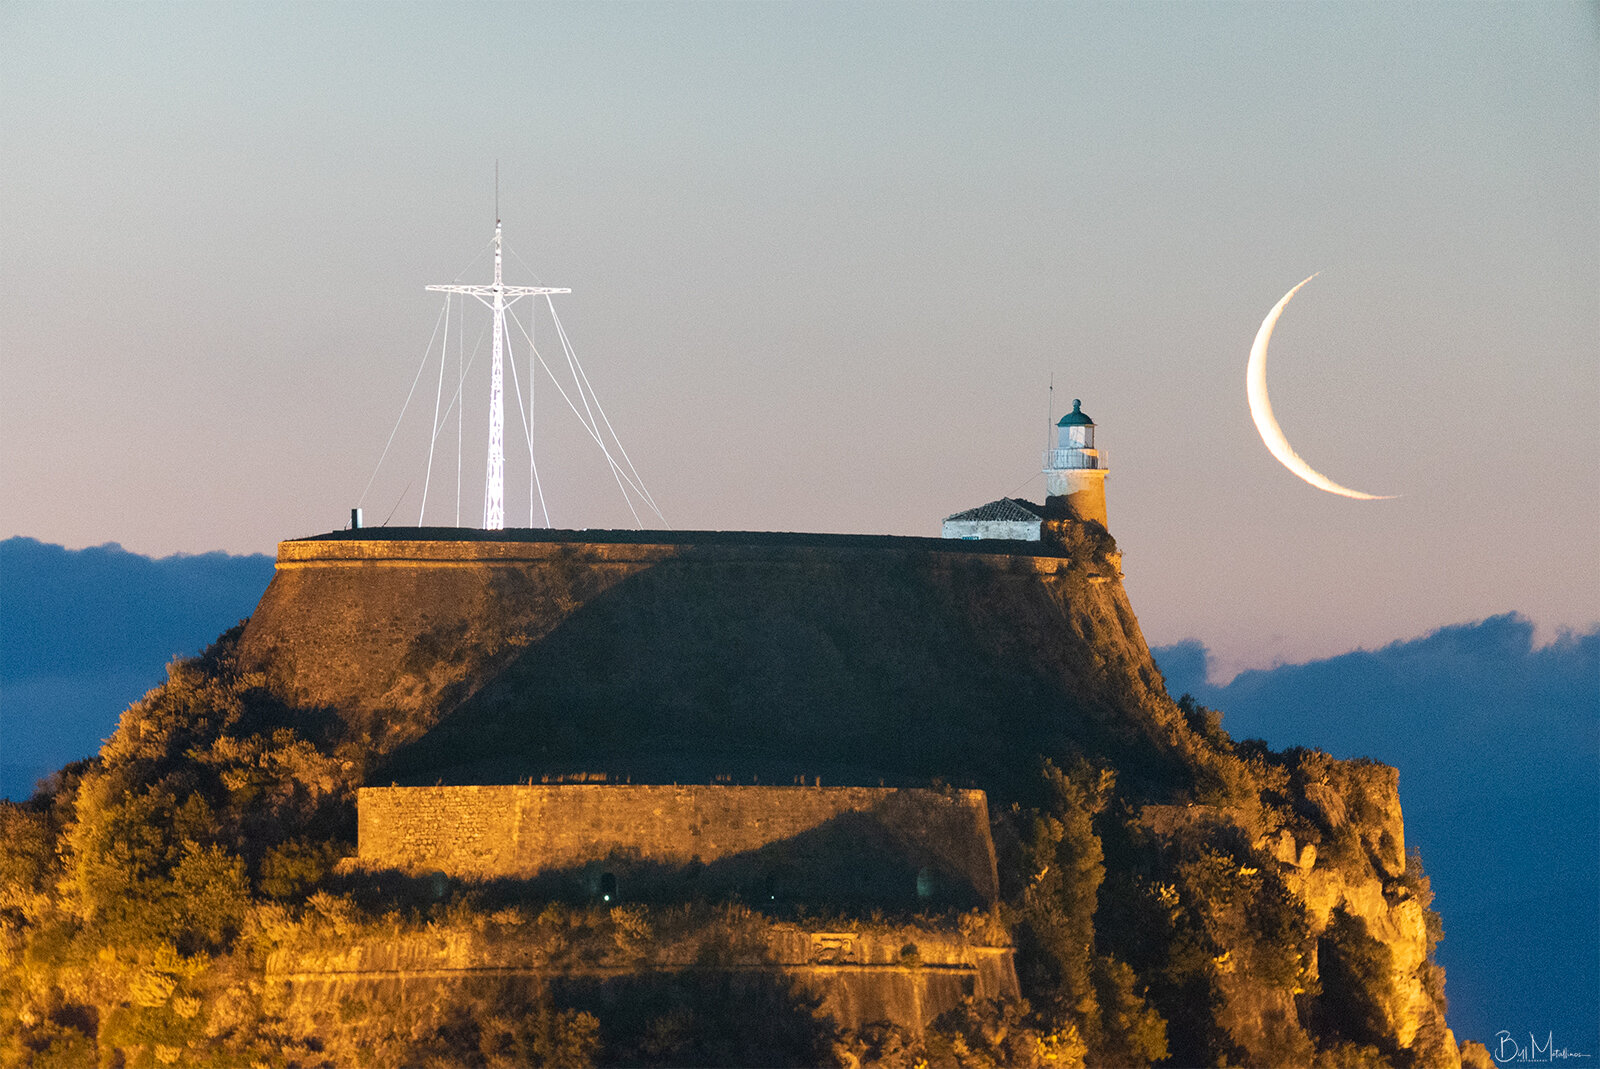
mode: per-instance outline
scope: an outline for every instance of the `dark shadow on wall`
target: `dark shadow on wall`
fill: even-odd
[[[689,547],[591,597],[535,643],[500,658],[480,684],[423,736],[400,747],[367,780],[373,784],[507,783],[575,772],[604,772],[615,782],[713,782],[719,777],[784,784],[821,774],[829,784],[925,783],[931,777],[1021,791],[1034,780],[1032,754],[1101,753],[1123,770],[1124,784],[1164,790],[1181,784],[1186,773],[1140,690],[1141,657],[1112,631],[1122,624],[1097,616],[1086,581],[1042,579],[1028,558],[1012,567],[917,551],[896,554],[804,551],[737,559]],[[503,598],[516,599],[521,578],[507,568]]]

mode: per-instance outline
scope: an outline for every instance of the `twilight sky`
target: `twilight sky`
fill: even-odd
[[[595,390],[672,526],[935,534],[944,515],[1006,494],[1038,498],[1051,376],[1056,416],[1080,396],[1110,454],[1109,507],[1135,607],[1152,645],[1199,638],[1220,674],[1377,644],[1516,609],[1550,635],[1600,618],[1600,15],[1582,4],[1372,5],[51,5],[0,6],[0,531],[78,547],[114,540],[140,553],[271,551],[276,540],[342,527],[382,452],[440,312],[427,283],[487,281],[497,158],[511,283],[571,286],[558,307]],[[557,527],[632,525],[618,492],[557,397],[541,382],[536,433],[546,494]],[[1399,500],[1355,502],[1313,489],[1282,468],[1259,441],[1245,404],[1244,367],[1259,321],[1288,288],[1319,269],[1277,326],[1268,377],[1279,421],[1299,454],[1336,482]],[[415,523],[433,402],[426,377],[364,504],[370,522]],[[484,355],[468,380],[461,512],[480,516],[487,386]],[[454,522],[455,424],[436,455],[429,522]],[[527,516],[526,454],[514,405],[508,410],[508,516]]]

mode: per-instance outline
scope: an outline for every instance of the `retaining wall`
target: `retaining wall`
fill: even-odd
[[[749,899],[966,906],[993,903],[997,898],[996,864],[984,792],[841,787],[572,785],[368,787],[358,792],[360,866],[479,879],[545,879],[555,892],[598,894],[607,875],[607,892],[619,899],[739,894]]]

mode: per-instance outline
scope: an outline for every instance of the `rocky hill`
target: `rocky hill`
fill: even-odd
[[[282,544],[276,576],[253,617],[128,710],[98,759],[65,770],[31,804],[5,807],[0,872],[0,1054],[7,1063],[525,1064],[1456,1065],[1462,1059],[1445,1021],[1444,978],[1430,954],[1441,932],[1418,857],[1407,855],[1393,769],[1231,740],[1216,712],[1168,697],[1124,594],[1115,546],[1099,525],[1054,520],[1039,544],[807,535],[416,531],[350,532]],[[603,781],[615,783],[747,783],[976,788],[987,793],[999,882],[997,903],[970,913],[853,908],[817,919],[804,904],[712,895],[692,901],[616,904],[540,895],[536,885],[367,873],[339,861],[354,852],[356,790],[365,785]],[[728,946],[769,947],[824,928],[849,939],[1013,953],[1021,997],[973,998],[914,1028],[833,1013],[784,984],[649,981],[671,962],[743,961]],[[337,963],[343,946],[381,957],[422,946],[529,955],[532,981],[484,985],[376,984],[320,1000],[285,978],[286,962]],[[630,995],[591,998],[571,978],[600,968]],[[938,968],[909,955],[897,969]]]

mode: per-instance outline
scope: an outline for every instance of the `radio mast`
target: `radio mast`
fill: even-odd
[[[504,529],[504,447],[503,358],[506,309],[522,298],[529,296],[571,293],[570,289],[562,288],[505,286],[502,281],[502,226],[497,214],[494,237],[494,267],[493,284],[489,286],[454,285],[429,285],[426,290],[474,296],[492,310],[492,356],[488,456],[485,488],[483,529],[488,530]]]

